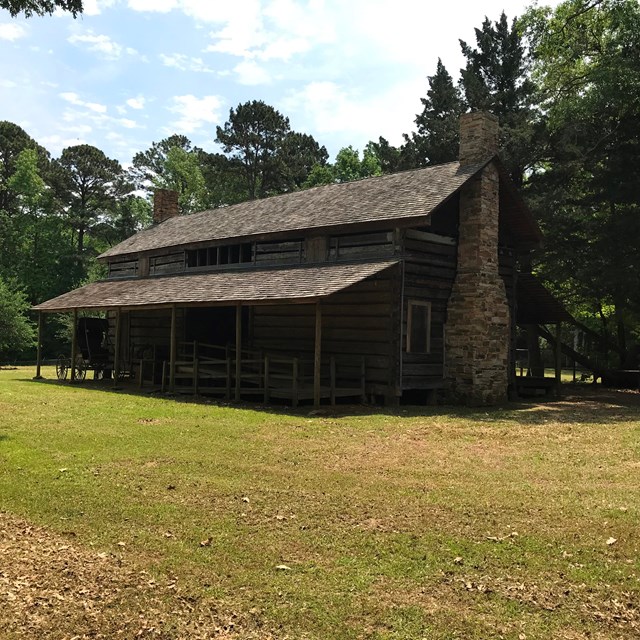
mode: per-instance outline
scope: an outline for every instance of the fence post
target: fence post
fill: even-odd
[[[40,310],[38,313],[38,330],[37,355],[36,374],[35,379],[42,379],[41,371],[42,359],[42,351],[43,329],[43,314]]]
[[[198,347],[197,341],[194,340],[193,347],[193,383],[194,395],[198,395],[198,386],[199,370]]]
[[[264,374],[263,378],[264,392],[264,403],[266,404],[270,401],[269,392],[269,357],[265,355],[264,360]]]
[[[299,367],[298,358],[293,358],[293,368],[292,391],[292,405],[295,409],[298,405],[298,375]]]
[[[235,331],[236,329],[236,360],[235,373],[236,377],[235,384],[235,400],[239,402],[241,394],[241,361],[242,357],[241,353],[242,345],[242,308],[240,302],[236,306]]]
[[[335,357],[331,355],[330,360],[330,402],[332,406],[335,406],[336,400],[336,364]]]

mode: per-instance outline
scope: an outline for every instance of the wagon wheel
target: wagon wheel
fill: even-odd
[[[74,368],[74,380],[80,382],[85,381],[87,368],[85,363],[82,358],[77,358]]]
[[[69,371],[70,359],[64,355],[59,355],[56,362],[56,373],[58,380],[66,380]]]

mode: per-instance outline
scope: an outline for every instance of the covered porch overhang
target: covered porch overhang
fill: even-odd
[[[241,395],[242,339],[242,309],[260,305],[315,305],[315,327],[313,339],[313,404],[319,404],[323,392],[321,382],[322,350],[322,300],[363,281],[397,264],[394,260],[381,261],[349,263],[326,263],[312,265],[257,269],[238,268],[215,272],[102,281],[89,284],[33,307],[39,314],[39,327],[43,325],[43,313],[72,313],[76,325],[79,311],[112,312],[115,316],[115,343],[113,369],[118,372],[122,329],[121,316],[124,312],[143,311],[171,311],[168,366],[169,388],[174,391],[176,383],[176,365],[178,360],[177,313],[179,309],[210,307],[235,307],[235,376],[235,397],[238,401]],[[78,357],[78,345],[74,329],[71,353],[71,363],[75,363]],[[263,377],[268,377],[268,360],[262,365]],[[41,359],[39,355],[37,373],[39,377]],[[332,380],[336,377],[332,360]],[[194,359],[193,370],[197,372],[198,366]],[[72,364],[71,375],[73,381],[75,369]],[[335,389],[331,390],[331,399],[335,398]],[[268,397],[267,383],[263,393]]]
[[[562,323],[571,323],[576,322],[559,300],[557,300],[538,278],[530,273],[519,273],[517,279],[516,321],[518,325],[528,330],[532,328],[536,337],[544,332],[545,336],[554,348],[554,361],[555,374],[553,378],[528,375],[517,376],[516,383],[519,391],[526,389],[541,389],[547,392],[553,389],[559,394],[561,379],[561,329]],[[555,325],[555,336],[546,330],[541,328],[545,325]]]

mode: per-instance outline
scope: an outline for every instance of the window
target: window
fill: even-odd
[[[252,243],[242,243],[244,244],[213,247],[205,249],[189,250],[186,251],[187,267],[192,268],[213,266],[245,263],[253,261]]]
[[[409,353],[430,353],[431,343],[430,337],[431,331],[431,302],[424,301],[410,300],[408,303],[407,328],[407,344],[406,351]]]

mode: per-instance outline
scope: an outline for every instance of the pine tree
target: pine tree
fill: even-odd
[[[465,105],[458,87],[454,85],[453,80],[440,59],[438,59],[436,73],[428,78],[429,87],[426,98],[420,98],[424,107],[422,112],[416,116],[417,132],[412,133],[411,138],[405,134],[406,146],[411,146],[416,164],[420,166],[439,164],[452,161],[458,157],[459,139],[459,117],[465,110]]]

